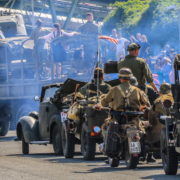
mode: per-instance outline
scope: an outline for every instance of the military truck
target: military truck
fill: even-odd
[[[172,91],[174,99],[174,105],[171,104],[173,103],[168,102],[164,102],[164,106],[167,108],[171,108],[170,112],[168,116],[162,116],[160,117],[161,121],[165,126],[165,127],[161,132],[160,140],[161,148],[161,154],[163,165],[164,170],[167,175],[174,175],[177,173],[178,167],[178,162],[180,159],[180,102],[179,104],[180,96],[180,81],[179,77],[180,63],[180,54],[179,54],[175,56],[174,67],[175,82],[172,86]]]
[[[0,136],[4,136],[8,131],[10,125],[10,129],[15,129],[17,121],[20,117],[26,114],[31,111],[36,109],[37,104],[31,100],[35,97],[34,96],[40,93],[41,87],[45,84],[50,84],[49,80],[40,80],[39,78],[38,65],[33,56],[33,42],[30,40],[24,41],[28,39],[24,23],[23,18],[20,14],[11,14],[7,13],[0,16],[0,25],[1,29],[0,36],[0,110]]]

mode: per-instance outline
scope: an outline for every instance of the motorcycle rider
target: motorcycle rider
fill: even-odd
[[[120,68],[119,75],[120,85],[114,87],[110,89],[109,93],[102,99],[101,104],[103,106],[108,106],[110,102],[111,104],[111,108],[116,111],[124,111],[124,109],[127,103],[128,108],[129,108],[135,111],[139,111],[143,109],[145,107],[150,107],[150,104],[148,99],[144,92],[142,91],[138,88],[130,84],[130,80],[133,75],[131,70],[128,68],[122,68],[121,70]],[[124,99],[126,96],[127,100],[125,103]]]
[[[131,84],[137,85],[136,78],[134,81],[133,76],[133,75],[131,70],[127,68],[121,68],[119,72],[119,78],[120,84],[116,86],[111,88],[107,95],[101,100],[101,104],[96,105],[97,110],[97,108],[102,109],[100,108],[108,106],[110,107],[112,111],[118,111],[122,112],[127,111],[141,111],[147,108],[148,107],[150,107],[150,103],[146,95],[143,91],[136,87],[132,85]],[[145,133],[145,129],[144,124],[139,118],[135,118],[132,122],[141,132],[143,134]],[[105,122],[102,126],[102,133],[105,140],[106,137],[107,125],[115,119],[117,118],[113,116],[105,121]],[[104,150],[105,146],[103,142],[99,147],[100,151],[104,152]],[[110,161],[106,161],[107,164]]]
[[[130,69],[126,68],[122,68],[121,70],[120,68],[119,75],[120,85],[116,86],[111,88],[107,95],[101,100],[101,104],[96,105],[97,110],[98,108],[100,109],[103,107],[110,106],[111,109],[115,111],[123,111],[127,110],[132,111],[141,111],[147,107],[150,107],[150,103],[146,95],[143,91],[136,87],[130,84],[130,80],[133,75]],[[143,125],[141,122],[135,122],[138,128],[145,132]],[[106,121],[105,124],[107,123]]]
[[[145,140],[147,144],[151,144],[151,146],[159,147],[160,137],[160,135],[161,129],[165,126],[159,121],[160,115],[168,115],[167,109],[163,106],[164,101],[168,100],[172,105],[174,101],[171,92],[171,88],[170,84],[166,83],[163,83],[160,87],[160,96],[154,101],[153,105],[150,110],[148,114],[148,119],[150,124],[149,128],[146,129],[146,135]],[[151,152],[149,152],[147,158],[147,162],[153,162],[157,161],[153,158],[153,153]]]
[[[160,140],[160,132],[164,125],[159,122],[159,119],[160,115],[168,115],[167,109],[165,108],[163,104],[165,100],[169,100],[169,103],[170,101],[172,105],[174,102],[173,97],[171,91],[171,85],[167,83],[163,83],[160,87],[160,97],[155,100],[154,104],[149,112],[149,121],[152,126],[150,130],[147,135],[150,142],[151,141],[153,143],[159,142]]]

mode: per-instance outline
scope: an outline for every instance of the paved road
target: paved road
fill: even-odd
[[[51,145],[46,146],[30,145],[30,155],[25,156],[21,154],[21,142],[14,141],[15,136],[15,132],[10,131],[7,137],[0,137],[0,180],[57,180],[55,179],[62,180],[103,180],[136,180],[141,179],[168,180],[166,179],[173,180],[177,179],[180,180],[180,166],[177,176],[166,176],[162,170],[162,166],[160,162],[153,164],[140,164],[137,169],[133,170],[127,170],[123,163],[117,168],[111,168],[104,163],[104,158],[101,154],[97,155],[96,161],[89,162],[82,160],[82,157],[78,152],[74,159],[66,159],[54,155]]]

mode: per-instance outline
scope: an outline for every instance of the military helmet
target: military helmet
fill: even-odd
[[[131,43],[130,45],[129,43],[127,50],[130,51],[137,49],[140,49],[142,47],[137,43]]]
[[[160,89],[160,93],[165,94],[170,93],[171,89],[171,85],[168,83],[163,83],[162,85],[161,83]]]
[[[138,82],[136,77],[134,76],[133,75],[130,79],[130,84],[134,86],[138,86]]]
[[[122,79],[130,80],[130,79],[133,75],[131,70],[128,68],[121,68],[119,71],[119,78]]]
[[[97,67],[94,71],[94,78],[97,79],[98,77],[102,77],[104,73],[102,68]]]

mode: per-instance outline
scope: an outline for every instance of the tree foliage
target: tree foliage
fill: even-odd
[[[120,29],[124,32],[134,34],[137,32],[141,32],[147,34],[149,38],[152,43],[160,42],[162,44],[167,43],[167,42],[172,44],[177,42],[178,38],[178,11],[180,11],[180,0],[129,0],[126,2],[117,2],[111,5],[116,8],[105,18],[104,22],[103,31],[105,32],[106,30],[110,32],[111,29],[116,28]]]
[[[115,8],[105,19],[104,21],[104,25],[103,29],[107,29],[108,30],[116,27],[117,28],[122,28],[120,29],[126,28],[130,28],[136,24],[137,24],[139,20],[140,20],[143,13],[149,8],[150,0],[144,0],[146,1],[140,0],[129,0],[126,2],[120,2],[116,1],[114,4],[110,5]]]

